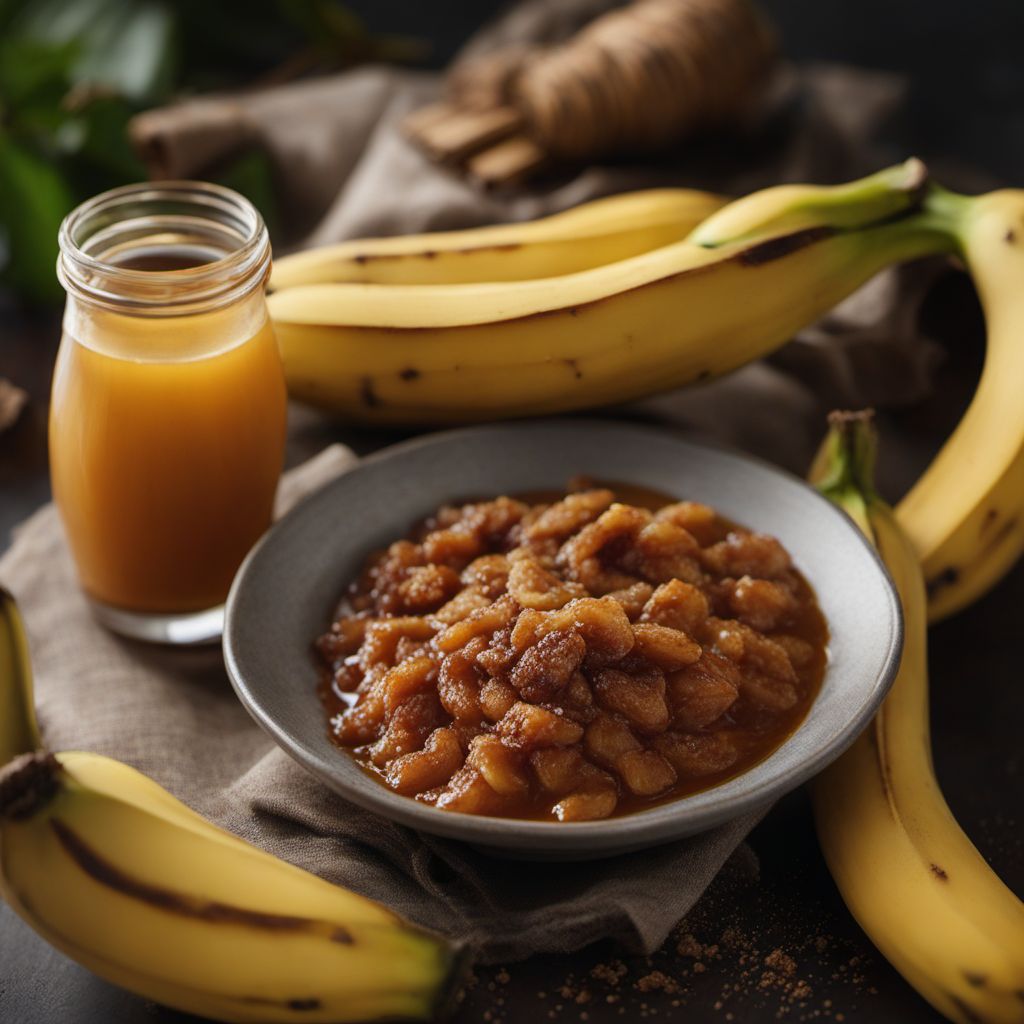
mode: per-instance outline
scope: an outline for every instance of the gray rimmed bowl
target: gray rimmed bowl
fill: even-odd
[[[880,704],[898,668],[902,646],[902,619],[898,598],[880,560],[850,519],[802,481],[759,460],[650,428],[620,423],[576,419],[503,424],[443,432],[400,444],[365,459],[357,468],[321,488],[280,520],[250,553],[235,579],[225,610],[224,654],[232,685],[252,716],[288,754],[343,797],[404,825],[510,855],[543,859],[586,859],[634,850],[700,832],[772,801],[817,773],[847,747]],[[369,553],[404,535],[415,521],[445,502],[466,498],[562,487],[578,474],[638,485],[709,504],[738,523],[778,536],[815,589],[830,629],[830,657],[821,691],[804,722],[774,753],[742,774],[705,791],[638,813],[587,823],[534,822],[446,812],[397,794],[370,778],[331,741],[316,690],[318,677],[311,644],[326,628],[338,599]]]

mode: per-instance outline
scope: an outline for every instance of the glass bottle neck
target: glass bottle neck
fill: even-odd
[[[192,317],[233,306],[264,285],[270,266],[270,243],[262,217],[248,201],[231,190],[203,182],[165,182],[126,186],[97,196],[72,211],[61,226],[58,276],[75,305],[138,318]]]

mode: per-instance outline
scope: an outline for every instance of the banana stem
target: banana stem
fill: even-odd
[[[967,196],[953,192],[933,182],[929,182],[923,198],[921,218],[928,226],[948,236],[962,252],[964,242],[965,224],[976,204],[976,197]]]
[[[872,409],[855,412],[835,411],[828,416],[829,430],[813,461],[808,479],[820,492],[844,510],[871,541],[876,542],[870,519],[870,508],[881,500],[874,486],[874,477],[877,452],[877,433],[873,424],[874,414]]]
[[[930,187],[927,168],[919,159],[912,158],[903,163],[847,184],[815,187],[785,185],[763,190],[737,200],[715,213],[695,228],[689,237],[690,243],[707,248],[715,248],[772,233],[789,232],[808,227],[826,226],[838,230],[860,230],[911,214],[919,209]]]

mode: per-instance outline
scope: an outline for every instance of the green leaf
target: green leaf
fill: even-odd
[[[157,0],[75,0],[74,4],[62,0],[37,0],[15,23],[18,32],[25,38],[57,46],[74,43],[76,54],[69,70],[71,81],[78,85],[105,86],[133,100],[144,101],[163,98],[169,93],[173,81],[174,63],[173,37],[174,17],[168,4]]]
[[[99,191],[118,183],[146,178],[145,168],[132,149],[127,130],[128,123],[135,109],[118,97],[100,97],[91,101],[77,112],[73,122],[78,133],[77,144],[73,151],[78,158],[104,177],[92,191]],[[76,185],[80,186],[93,183],[82,181],[82,173],[76,176]]]
[[[0,132],[0,232],[4,237],[7,261],[1,276],[26,297],[38,302],[56,303],[61,299],[61,289],[55,273],[55,264],[58,250],[57,237],[60,222],[74,204],[71,192],[57,169]]]
[[[75,59],[77,48],[74,42],[55,44],[14,36],[0,37],[0,96],[9,112],[17,114],[19,108],[29,103],[41,103],[56,106],[66,92],[71,67]]]

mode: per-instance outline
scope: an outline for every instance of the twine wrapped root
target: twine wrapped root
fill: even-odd
[[[726,122],[744,108],[773,64],[776,50],[774,32],[748,0],[639,0],[596,19],[563,45],[551,48],[527,47],[509,48],[455,67],[448,78],[449,102],[414,115],[408,126],[409,133],[440,158],[466,163],[471,172],[489,160],[500,168],[501,160],[479,153],[483,148],[531,157],[535,167],[546,157],[582,161],[626,152],[654,152],[702,128]],[[458,151],[443,144],[451,136],[459,139]]]

